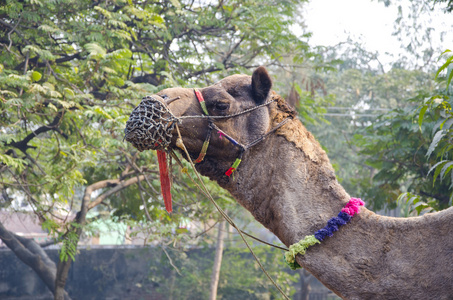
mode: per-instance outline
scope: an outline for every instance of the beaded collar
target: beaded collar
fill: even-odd
[[[284,257],[286,262],[292,270],[295,270],[302,267],[296,262],[295,258],[297,254],[305,255],[307,248],[316,244],[320,244],[326,237],[332,237],[334,232],[338,231],[339,227],[348,223],[356,213],[358,213],[360,209],[360,206],[364,206],[364,202],[358,198],[351,198],[338,215],[338,216],[330,219],[325,227],[319,230],[313,235],[306,236],[305,238],[289,247],[289,251],[285,253]]]

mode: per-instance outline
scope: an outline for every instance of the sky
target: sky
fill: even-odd
[[[306,9],[305,20],[309,30],[313,33],[312,40],[313,44],[333,45],[344,40],[349,34],[356,38],[364,38],[369,49],[392,50],[392,43],[396,42],[396,38],[391,36],[393,29],[393,23],[397,16],[397,10],[392,8],[387,8],[381,3],[364,0],[312,0],[308,5]]]
[[[319,45],[330,46],[346,40],[349,34],[356,41],[361,40],[365,48],[369,51],[373,52],[378,51],[380,60],[385,64],[389,63],[393,60],[401,53],[400,44],[396,37],[391,35],[394,31],[394,23],[398,13],[398,8],[394,4],[387,8],[382,2],[367,0],[311,0],[309,4],[305,7],[304,20],[308,30],[313,34],[310,40],[310,44],[315,45]],[[439,6],[435,6],[435,11],[423,16],[421,21],[436,29],[446,30],[450,29],[450,33],[445,37],[445,41],[441,43],[439,35],[434,34],[435,38],[434,43],[444,50],[447,49],[453,49],[453,14],[445,14],[441,11]],[[402,5],[407,5],[409,0],[404,0]]]

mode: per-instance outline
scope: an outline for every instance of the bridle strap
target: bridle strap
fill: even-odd
[[[234,145],[239,147],[244,151],[245,151],[256,145],[262,141],[271,134],[278,130],[281,127],[287,123],[293,117],[288,117],[274,127],[268,132],[262,136],[249,143],[245,145],[242,144],[238,142],[233,138],[223,131],[217,126],[213,123],[212,122],[209,126],[216,130],[219,134],[222,138],[222,136],[226,138]]]
[[[206,116],[209,116],[209,113],[208,113],[205,101],[201,93],[198,89],[195,88],[194,91],[197,98],[203,111]]]
[[[223,137],[222,136],[226,138],[234,145],[240,147],[240,152],[239,156],[235,161],[233,164],[225,173],[229,178],[238,167],[242,160],[243,153],[247,150],[261,142],[267,137],[271,134],[278,130],[281,127],[287,123],[293,117],[287,117],[281,122],[264,135],[246,145],[244,145],[238,142],[230,136],[224,132],[213,123],[210,124],[210,128],[212,126],[213,129],[217,130],[217,131],[221,137]]]
[[[198,157],[194,162],[194,163],[198,163],[202,162],[204,158],[206,155],[208,147],[210,142],[212,127],[210,126],[209,125],[207,135],[203,144],[202,147],[201,151]]]
[[[240,112],[232,115],[226,116],[211,116],[209,115],[205,101],[201,93],[198,89],[194,89],[194,92],[199,102],[205,116],[203,116],[209,120],[208,132],[200,153],[198,157],[193,163],[201,163],[206,155],[210,140],[212,130],[215,129],[220,136],[220,138],[224,137],[230,141],[234,146],[238,146],[240,149],[240,153],[238,157],[229,169],[224,174],[230,177],[238,167],[242,160],[243,153],[247,150],[261,142],[268,136],[276,131],[290,120],[293,117],[287,117],[275,127],[265,134],[257,139],[246,145],[242,144],[223,131],[216,125],[212,122],[214,118],[229,118],[241,115],[252,111],[262,107],[266,106],[275,101],[275,99],[271,99],[271,100],[265,103]],[[190,116],[195,118],[198,116]]]
[[[211,136],[212,127],[208,125],[208,130],[207,135],[203,144],[202,147],[201,151],[198,157],[194,162],[195,163],[201,163],[206,155],[210,140]],[[195,94],[199,102],[204,114],[209,117],[209,114],[206,105],[205,101],[201,93],[198,89],[194,89]],[[212,122],[213,121],[209,120],[211,126]]]

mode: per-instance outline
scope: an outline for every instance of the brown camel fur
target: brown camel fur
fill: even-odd
[[[363,207],[360,213],[331,237],[326,238],[322,243],[309,248],[304,256],[298,255],[296,261],[343,299],[453,299],[453,208],[413,218],[393,218],[378,215]],[[332,167],[327,156],[313,136],[296,117],[260,143],[245,152],[241,164],[233,176],[227,177],[224,173],[232,164],[238,155],[238,149],[225,139],[213,132],[205,160],[196,166],[199,171],[225,188],[261,223],[271,231],[287,246],[297,242],[324,227],[329,219],[337,215],[350,197],[337,181]],[[272,82],[266,70],[262,66],[251,75],[232,75],[211,86],[201,89],[210,115],[229,115],[257,105],[276,97],[278,101],[238,117],[214,121],[217,126],[237,140],[245,144],[265,134],[285,118],[296,114],[278,95],[271,91]],[[192,89],[170,88],[160,92],[155,97],[162,101],[176,97],[182,97],[167,106],[175,116],[202,115],[202,111]],[[180,125],[183,140],[193,159],[197,157],[207,133],[208,122],[204,119],[184,119]],[[176,148],[176,133],[169,147]]]

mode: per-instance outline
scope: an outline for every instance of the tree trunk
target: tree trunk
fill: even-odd
[[[34,240],[21,237],[7,230],[0,221],[0,238],[15,255],[23,262],[32,268],[53,294],[55,293],[56,265],[43,250]],[[61,290],[61,299],[69,300],[70,298],[66,292],[67,291]]]
[[[174,299],[173,294],[176,278],[175,270],[173,269],[171,269],[170,276],[170,282],[169,295],[168,300],[172,300]]]
[[[308,273],[305,269],[300,269],[299,271],[301,287],[301,291],[299,300],[309,300],[309,296],[311,288],[310,284],[312,276],[312,275]]]
[[[54,300],[69,300],[70,298],[65,290],[65,286],[72,260],[70,256],[67,261],[59,261],[58,268],[52,260],[47,255],[39,245],[31,239],[21,237],[7,230],[0,221],[0,238],[15,254],[19,259],[32,268],[43,281],[49,289],[54,295]],[[144,180],[145,175],[141,175],[127,180],[111,179],[100,181],[86,187],[80,211],[79,211],[75,220],[76,226],[71,226],[69,230],[75,232],[77,236],[77,241],[80,237],[86,220],[86,215],[88,211],[98,205],[109,196],[139,181]],[[95,200],[91,201],[91,196],[94,191],[113,185],[114,187],[97,197]]]
[[[214,263],[211,278],[210,290],[210,294],[209,299],[211,300],[215,300],[217,296],[217,291],[222,260],[222,259],[224,244],[224,239],[225,221],[223,220],[219,223],[218,228],[218,232],[216,249]]]
[[[86,216],[88,211],[101,203],[107,197],[123,189],[144,179],[144,174],[127,180],[122,181],[118,179],[109,179],[97,182],[86,187],[84,195],[82,199],[81,208],[77,215],[75,222],[79,225],[75,226],[71,226],[70,230],[74,231],[77,236],[77,240],[75,243],[76,248],[86,221]],[[56,277],[55,286],[54,300],[67,300],[65,290],[64,290],[69,270],[73,261],[70,256],[66,261],[59,261]],[[98,197],[95,200],[91,201],[91,196],[94,191],[110,186],[111,185],[115,186]]]

